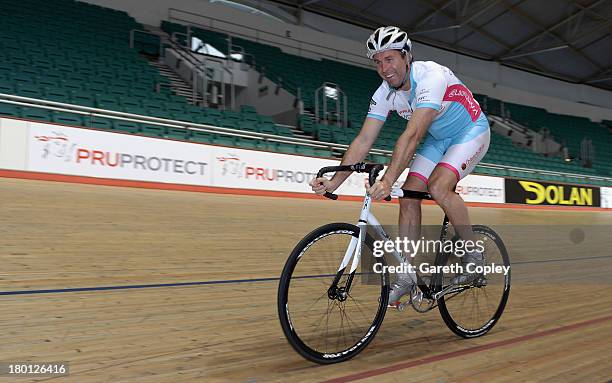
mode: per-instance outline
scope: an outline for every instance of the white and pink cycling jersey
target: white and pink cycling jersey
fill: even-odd
[[[411,167],[410,173],[426,182],[436,165],[440,165],[451,169],[459,180],[470,173],[487,152],[490,136],[488,122],[478,103],[468,88],[448,68],[431,61],[416,61],[411,64],[410,73],[410,91],[394,91],[385,80],[373,95],[367,117],[384,121],[392,110],[408,121],[416,108],[431,108],[438,112],[428,130],[428,134]]]
[[[404,119],[409,120],[414,110],[421,107],[436,109],[438,112],[428,132],[437,140],[454,136],[463,129],[475,124],[482,113],[480,106],[470,91],[448,68],[431,61],[416,61],[411,64],[410,77],[411,88],[409,92],[403,91],[393,91],[386,81],[382,83],[372,97],[368,117],[385,120],[389,113],[394,110]]]

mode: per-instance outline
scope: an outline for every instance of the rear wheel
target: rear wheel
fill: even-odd
[[[506,305],[510,289],[510,269],[507,274],[499,273],[494,273],[482,276],[470,285],[458,286],[442,297],[438,299],[438,305],[441,316],[448,327],[456,334],[465,338],[479,337],[490,331],[500,318]],[[510,262],[507,251],[500,237],[491,229],[485,226],[475,225],[473,229],[476,239],[484,242],[485,265],[510,266]],[[461,259],[453,255],[449,255],[439,259],[439,265],[459,264]],[[443,287],[448,285],[452,274],[444,274],[441,280]],[[457,236],[452,240],[458,240]]]

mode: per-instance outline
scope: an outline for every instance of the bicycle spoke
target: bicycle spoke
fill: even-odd
[[[316,230],[312,233],[312,242],[306,242],[294,251],[292,260],[295,264],[291,267],[284,299],[279,289],[279,297],[292,305],[279,306],[281,320],[285,314],[289,320],[283,323],[283,330],[288,338],[297,338],[300,342],[291,344],[303,355],[311,355],[318,361],[326,363],[334,359],[345,359],[358,352],[353,346],[360,344],[364,346],[373,338],[371,337],[365,342],[359,343],[373,326],[379,327],[386,309],[382,307],[376,298],[380,296],[382,280],[361,280],[356,277],[363,274],[356,272],[351,284],[350,294],[344,290],[351,276],[348,272],[348,266],[342,272],[336,285],[332,287],[332,282],[338,275],[338,267],[345,257],[347,249],[358,230],[355,226],[344,224],[331,224],[326,226],[343,227],[337,231],[322,232],[318,234]]]

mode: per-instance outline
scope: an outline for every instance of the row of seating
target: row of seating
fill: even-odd
[[[505,102],[503,102],[503,115],[537,132],[547,129],[556,141],[567,147],[571,156],[579,159],[581,155],[580,146],[584,138],[591,139],[594,149],[594,159],[593,168],[583,168],[583,172],[590,173],[594,170],[601,175],[612,175],[612,130],[605,125],[593,122],[587,118],[549,113],[545,109]]]
[[[180,111],[171,116],[176,120],[206,125],[217,126],[266,134],[290,137],[294,135],[288,127],[275,124],[266,117],[261,117],[255,114],[250,114],[249,119],[239,119],[245,115],[236,113],[229,112],[221,114],[218,110],[209,110],[210,114],[206,114],[192,110],[193,115],[186,111]],[[6,103],[0,103],[0,116],[21,118],[30,120],[59,123],[74,126],[90,126],[87,119],[82,114],[62,112],[53,112],[43,108],[27,107],[22,107]],[[156,113],[154,109],[148,109],[141,115],[154,116]],[[96,105],[102,109],[113,109],[111,108],[105,108],[104,105]]]

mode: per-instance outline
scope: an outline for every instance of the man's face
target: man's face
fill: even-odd
[[[378,53],[373,56],[373,59],[376,65],[378,74],[393,87],[397,87],[400,86],[406,74],[407,58],[406,54],[402,55],[400,51],[396,50],[388,50],[383,52]]]

